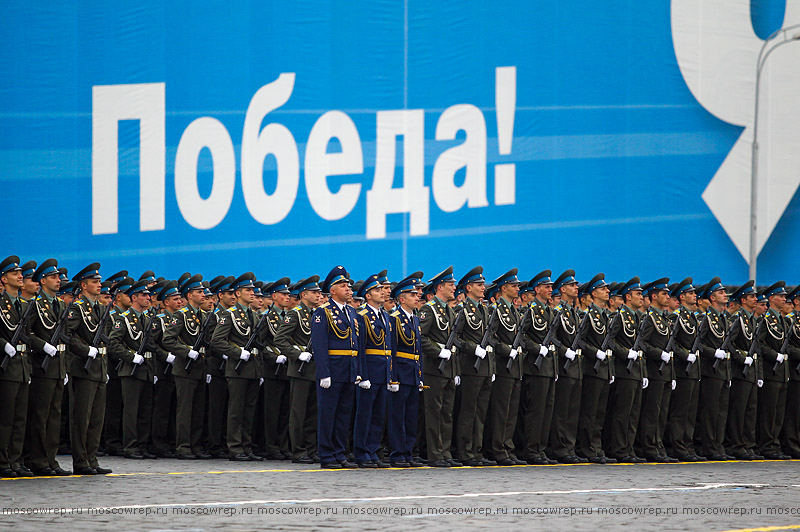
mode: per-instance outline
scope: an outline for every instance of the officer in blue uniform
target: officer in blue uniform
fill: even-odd
[[[358,359],[358,373],[362,378],[356,390],[356,411],[353,438],[355,460],[361,468],[389,467],[388,463],[380,460],[377,454],[380,446],[385,422],[387,395],[390,389],[394,390],[391,384],[390,373],[392,345],[391,344],[392,334],[389,316],[383,307],[386,293],[378,275],[371,275],[363,283],[357,294],[367,302],[358,311],[362,334],[360,335],[364,356]]]
[[[318,450],[321,467],[329,469],[354,468],[359,466],[347,460],[346,454],[355,390],[354,384],[357,380],[358,356],[362,356],[358,328],[358,317],[354,309],[347,304],[352,295],[348,274],[344,267],[336,266],[327,276],[321,288],[323,292],[331,294],[329,300],[314,311],[311,322],[311,337],[316,367],[318,414]],[[367,384],[358,384],[365,389],[369,389],[370,385],[367,380]]]
[[[423,283],[421,282],[422,272],[417,272],[397,283],[391,293],[392,299],[398,302],[398,309],[391,313],[392,327],[392,340],[391,377],[389,401],[389,439],[391,447],[390,462],[393,467],[421,467],[423,463],[414,459],[413,449],[416,442],[420,393],[423,388],[421,358],[422,353],[419,320],[414,311],[419,305]]]

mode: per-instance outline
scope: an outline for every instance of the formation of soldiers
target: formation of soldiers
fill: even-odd
[[[97,457],[110,454],[138,460],[164,458],[191,460],[221,458],[237,461],[286,460],[329,468],[438,467],[572,463],[659,462],[800,458],[800,296],[797,287],[787,293],[784,281],[757,290],[753,281],[728,290],[718,277],[697,288],[690,277],[672,285],[666,277],[643,285],[637,277],[623,283],[606,283],[603,273],[580,285],[571,269],[552,281],[549,269],[521,283],[514,268],[488,285],[479,266],[456,281],[452,266],[424,283],[422,271],[391,283],[385,270],[355,283],[340,265],[322,280],[316,275],[292,283],[288,277],[264,284],[251,273],[205,280],[198,274],[167,280],[147,271],[136,281],[123,270],[103,281],[96,262],[70,278],[54,259],[23,264],[13,255],[0,263],[0,477],[69,475],[56,458],[68,450],[75,475],[107,474]]]

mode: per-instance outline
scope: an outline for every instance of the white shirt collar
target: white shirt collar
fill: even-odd
[[[373,311],[376,315],[381,316],[381,314],[380,310],[368,304],[367,306]]]
[[[402,306],[400,307],[410,321],[411,320],[413,319],[413,314],[408,312]]]
[[[334,299],[331,300],[336,304],[340,311],[344,311],[344,304],[339,303],[339,302]]]

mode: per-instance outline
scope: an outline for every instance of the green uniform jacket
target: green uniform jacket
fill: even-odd
[[[559,311],[552,308],[535,299],[530,308],[531,316],[526,325],[522,339],[523,355],[523,370],[525,375],[531,375],[554,378],[558,375],[559,367],[558,363],[557,350],[560,343],[557,339],[553,344],[546,346],[550,351],[546,357],[542,360],[541,369],[536,369],[535,362],[539,356],[541,346],[550,329],[551,324]],[[561,316],[558,321],[556,327],[561,327]]]
[[[640,381],[648,376],[648,370],[642,358],[642,351],[638,353],[629,373],[627,368],[629,361],[628,356],[636,341],[636,337],[640,324],[640,317],[627,306],[622,305],[616,316],[610,321],[608,334],[610,338],[608,345],[612,351],[616,379],[638,380]]]
[[[205,379],[205,349],[203,348],[198,357],[191,365],[189,371],[185,370],[189,352],[195,344],[201,332],[202,326],[205,320],[205,313],[199,309],[196,313],[191,306],[186,306],[176,313],[172,322],[165,331],[162,342],[162,346],[176,357],[173,368],[173,375],[198,380]]]
[[[152,323],[153,329],[151,333],[154,358],[153,366],[155,375],[159,380],[174,381],[172,374],[164,374],[167,364],[166,360],[169,352],[163,345],[163,338],[167,328],[171,324],[174,316],[165,310],[156,315],[155,319]]]
[[[458,361],[461,375],[480,376],[488,377],[495,373],[495,365],[493,353],[489,352],[481,362],[477,372],[474,368],[477,358],[475,354],[475,349],[481,342],[493,309],[488,308],[482,303],[477,303],[468,297],[464,300],[462,310],[465,314],[465,324],[456,340]],[[487,351],[493,350],[487,346]],[[438,360],[436,370],[438,374]]]
[[[762,327],[761,333],[758,339],[759,343],[760,353],[763,358],[764,370],[764,380],[783,382],[787,382],[789,377],[789,365],[787,360],[779,364],[776,371],[773,371],[778,354],[786,354],[781,351],[788,328],[782,315],[770,308],[763,318],[766,322],[766,327]]]
[[[145,312],[138,318],[134,311],[130,309],[123,312],[115,323],[110,334],[109,343],[109,352],[116,358],[123,362],[118,374],[119,377],[134,377],[139,380],[153,382],[153,371],[152,364],[153,356],[151,350],[143,351],[144,362],[134,369],[133,359],[143,340],[145,328],[150,324],[150,319]]]
[[[68,373],[75,378],[82,378],[97,382],[107,382],[108,376],[108,358],[106,353],[108,333],[112,325],[110,319],[106,321],[104,338],[99,341],[97,347],[99,352],[87,371],[83,369],[88,357],[88,353],[105,309],[100,303],[93,305],[87,300],[82,297],[72,303],[69,310],[66,327],[66,334],[69,339],[68,344]]]
[[[275,343],[275,337],[283,321],[277,308],[273,306],[269,310],[267,316],[267,326],[262,328],[258,333],[257,343],[262,354],[263,369],[265,378],[276,380],[287,380],[288,362],[280,365],[276,364],[277,357],[281,354],[279,349]]]
[[[705,318],[709,324],[705,332],[700,339],[700,357],[702,377],[719,379],[730,381],[731,377],[730,361],[727,354],[725,359],[721,359],[715,371],[713,365],[716,360],[715,356],[715,351],[721,347],[724,341],[728,328],[728,324],[726,318],[712,307],[708,308]]]
[[[455,322],[456,315],[452,309],[435,297],[420,308],[419,313],[422,349],[423,353],[422,364],[423,374],[437,377],[452,378],[460,374],[459,357],[454,353],[444,366],[442,373],[439,372],[438,367],[441,360],[438,355],[447,342],[451,328]]]
[[[214,352],[223,354],[228,356],[225,371],[226,378],[237,378],[258,379],[262,377],[263,369],[258,348],[253,346],[250,350],[250,359],[239,364],[242,350],[248,342],[254,331],[258,317],[255,316],[251,319],[245,309],[238,303],[224,311],[219,312],[219,318],[211,339],[211,347]],[[238,363],[240,372],[234,371]]]
[[[519,313],[516,308],[501,297],[495,310],[498,314],[498,325],[495,331],[494,337],[496,341],[494,345],[494,362],[497,366],[494,370],[498,378],[510,378],[520,380],[522,379],[522,373],[523,355],[519,354],[511,364],[510,370],[506,368],[510,359],[509,357],[516,335],[520,320]]]
[[[614,367],[611,361],[613,358],[613,351],[611,357],[607,356],[600,364],[596,374],[594,370],[594,366],[597,360],[596,353],[602,345],[608,328],[608,318],[605,312],[593,304],[588,308],[589,318],[589,324],[581,341],[582,354],[584,359],[582,368],[585,377],[594,377],[607,380],[614,374]]]
[[[732,316],[735,337],[732,342],[733,348],[730,353],[731,359],[732,380],[744,380],[752,383],[759,379],[763,379],[763,366],[761,357],[755,352],[753,358],[753,362],[748,370],[747,377],[744,376],[745,361],[752,343],[756,325],[755,317],[742,308],[737,313]]]
[[[658,371],[662,364],[661,355],[668,345],[671,332],[671,322],[664,312],[651,307],[644,318],[645,322],[642,326],[642,338],[640,344],[645,357],[648,377],[650,381],[673,381],[674,367],[672,359],[664,365],[662,372]]]
[[[274,338],[274,343],[281,353],[289,358],[287,371],[288,377],[316,381],[316,368],[313,356],[310,361],[304,364],[302,374],[299,370],[301,362],[299,356],[309,343],[311,334],[310,319],[312,310],[302,302],[287,312],[284,321],[279,327]]]
[[[41,366],[44,359],[50,356],[43,351],[44,343],[50,343],[65,305],[60,299],[54,298],[51,303],[46,297],[39,295],[34,300],[35,308],[29,324],[29,340],[28,344],[31,350],[30,355],[33,376],[37,378],[49,378],[63,380],[66,376],[66,346],[63,342],[54,345],[58,351],[57,355],[51,358],[47,371],[42,370]]]
[[[0,360],[7,356],[4,350],[6,345],[12,340],[26,307],[28,303],[19,297],[21,314],[15,306],[6,292],[0,295]],[[28,347],[24,342],[24,338],[20,338],[16,346],[23,346],[16,355],[8,360],[8,364],[4,372],[0,370],[0,380],[29,383],[31,376],[31,361],[27,351]]]
[[[682,379],[700,380],[701,375],[700,370],[700,359],[689,365],[688,357],[693,346],[699,329],[697,315],[693,312],[684,307],[680,307],[677,312],[674,326],[680,328],[676,334],[676,339],[673,352],[675,366],[675,378]]]

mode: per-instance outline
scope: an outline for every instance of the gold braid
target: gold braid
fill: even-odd
[[[329,323],[331,328],[334,332],[337,337],[342,340],[347,339],[350,335],[351,328],[348,326],[346,330],[343,330],[334,322],[332,314],[329,308],[325,308],[325,312]]]

